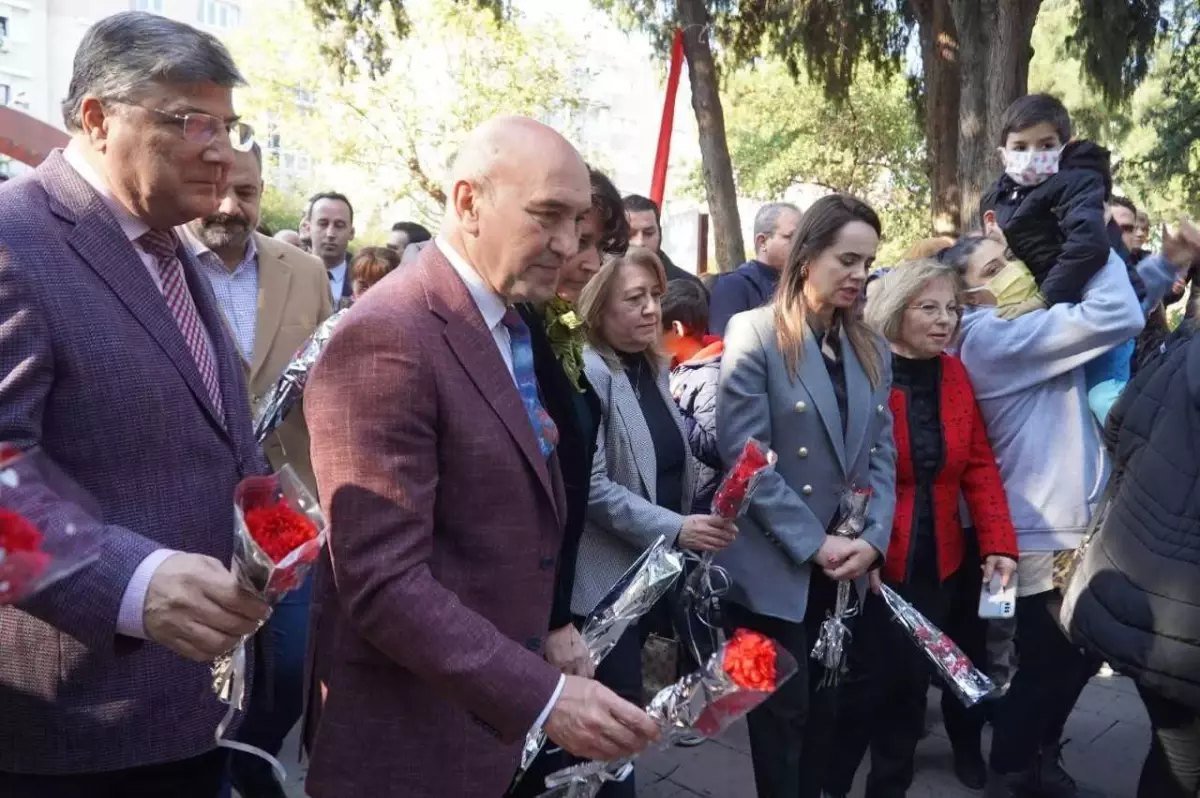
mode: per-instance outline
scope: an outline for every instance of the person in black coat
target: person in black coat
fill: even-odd
[[[628,228],[620,195],[604,173],[591,168],[592,207],[580,224],[580,251],[562,267],[557,297],[540,308],[527,303],[518,306],[518,311],[530,329],[535,372],[545,408],[558,427],[560,438],[557,449],[567,501],[565,533],[559,556],[546,650],[547,660],[569,674],[591,676],[593,669],[570,612],[577,556],[588,504],[592,464],[601,417],[600,399],[588,381],[582,367],[583,328],[574,306],[582,290],[599,269],[604,255],[624,251],[628,245]],[[544,776],[570,763],[562,752],[547,753],[544,749],[526,774],[508,790],[508,798],[530,798],[544,793]]]
[[[1063,617],[1073,639],[1135,681],[1152,724],[1152,743],[1139,780],[1137,798],[1194,798],[1200,794],[1200,509],[1196,489],[1200,465],[1200,337],[1182,338],[1166,357],[1140,373],[1112,411],[1109,428],[1118,482],[1103,526],[1092,540],[1064,600]]]

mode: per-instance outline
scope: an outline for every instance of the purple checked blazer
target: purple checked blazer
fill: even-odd
[[[310,630],[311,673],[317,678],[308,724],[316,729],[306,787],[313,798],[498,798],[517,767],[521,741],[552,695],[560,674],[542,658],[566,513],[565,494],[556,455],[544,459],[513,379],[463,282],[436,246],[429,246],[411,268],[398,270],[367,292],[340,323],[306,389],[305,406],[318,485],[330,522],[329,553],[317,571]]]
[[[95,191],[55,151],[39,168],[0,187],[0,439],[25,447],[37,445],[96,500],[101,508],[103,545],[100,561],[19,607],[0,608],[0,771],[42,774],[83,773],[182,760],[213,749],[213,733],[225,710],[211,691],[208,665],[187,661],[156,644],[116,635],[115,627],[123,589],[144,556],[161,547],[209,555],[229,564],[232,549],[233,491],[241,477],[266,470],[253,440],[242,363],[223,329],[211,288],[181,246],[188,286],[215,348],[227,424],[219,424],[187,345],[159,290],[116,221]],[[44,510],[49,521],[64,510],[51,502]]]

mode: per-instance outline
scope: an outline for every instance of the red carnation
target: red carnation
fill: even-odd
[[[252,538],[259,547],[274,563],[278,563],[293,551],[317,537],[318,533],[316,525],[304,514],[292,508],[283,499],[272,504],[256,507],[246,510],[244,515],[246,526]]]
[[[752,481],[757,474],[770,465],[769,452],[756,440],[750,439],[746,443],[729,474],[722,481],[713,501],[714,512],[724,518],[736,518],[745,499]]]
[[[777,656],[775,643],[764,635],[745,629],[738,629],[727,645],[722,665],[723,669],[733,682],[743,689],[765,692],[773,692],[777,686],[776,660]]]
[[[51,562],[50,556],[41,551],[42,533],[24,517],[10,510],[0,508],[0,606],[21,599],[30,584],[41,577]]]

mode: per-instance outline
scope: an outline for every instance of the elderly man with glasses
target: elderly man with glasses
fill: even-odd
[[[94,497],[101,511],[92,530],[104,540],[98,562],[17,607],[0,608],[0,789],[5,798],[156,796],[212,798],[220,788],[227,761],[213,734],[226,709],[210,690],[210,662],[266,620],[269,607],[239,587],[228,567],[232,553],[233,491],[240,479],[266,470],[251,431],[248,393],[239,349],[222,327],[221,312],[198,265],[172,228],[216,212],[237,150],[250,149],[253,134],[233,112],[231,89],[244,81],[225,48],[212,36],[157,15],[130,12],[110,16],[91,27],[80,43],[63,111],[72,142],[33,171],[0,187],[0,439],[41,450]],[[21,489],[38,492],[43,522],[52,525],[72,511],[67,500],[32,482]]]

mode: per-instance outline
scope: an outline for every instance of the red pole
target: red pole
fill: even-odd
[[[661,209],[664,196],[676,97],[680,79],[683,59],[683,29],[676,29],[674,36],[657,148],[650,193],[650,197]]]

